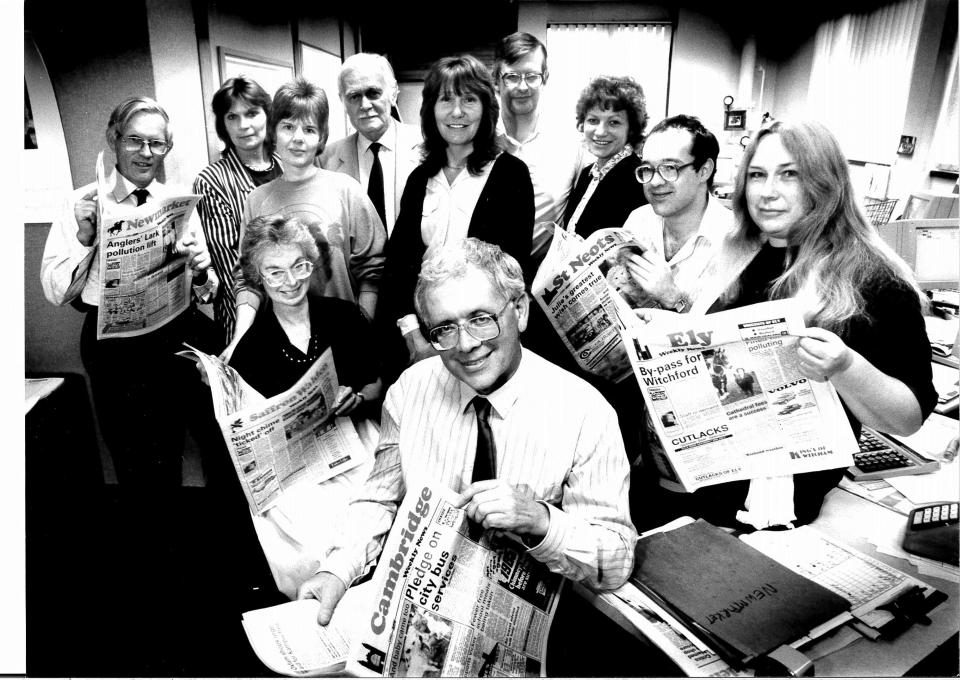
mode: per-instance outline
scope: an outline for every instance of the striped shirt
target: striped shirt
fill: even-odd
[[[610,589],[621,586],[631,573],[637,536],[630,519],[628,505],[629,467],[614,411],[594,388],[528,350],[522,350],[521,364],[514,375],[503,387],[486,396],[492,406],[490,422],[497,449],[497,478],[532,493],[532,497],[546,503],[550,517],[548,533],[529,553],[552,571],[599,588]],[[348,511],[355,530],[329,553],[321,568],[350,583],[363,573],[366,566],[376,560],[407,487],[418,485],[420,481],[445,484],[458,493],[471,483],[478,427],[470,401],[477,393],[453,376],[442,364],[440,357],[432,357],[409,368],[389,390],[383,407],[381,433],[373,470]]]
[[[203,169],[194,181],[193,192],[202,196],[198,210],[212,260],[212,265],[221,280],[220,295],[215,299],[214,310],[215,318],[225,333],[225,341],[229,342],[233,334],[236,319],[233,268],[239,257],[239,235],[245,199],[256,186],[233,149],[227,149],[220,160]],[[274,163],[280,163],[279,158],[274,154]]]

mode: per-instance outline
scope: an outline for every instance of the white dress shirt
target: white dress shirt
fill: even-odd
[[[392,122],[378,141],[381,146],[378,153],[383,173],[384,199],[386,223],[384,226],[388,235],[392,232],[396,217],[395,211],[390,207],[396,204],[395,188],[397,160],[395,156],[397,148],[397,126]],[[360,181],[365,191],[368,191],[370,174],[373,163],[373,154],[370,150],[371,141],[361,134],[357,134],[357,147],[360,176]]]
[[[449,242],[455,242],[466,238],[473,213],[494,164],[492,161],[485,165],[479,174],[473,175],[464,167],[450,183],[442,169],[428,180],[422,209],[421,234],[426,249],[424,260],[431,255],[434,250]]]
[[[545,502],[550,516],[548,533],[528,553],[556,573],[603,589],[618,588],[631,574],[636,533],[630,519],[628,503],[629,471],[615,413],[597,391],[582,380],[524,349],[518,370],[503,387],[486,396],[492,406],[490,422],[497,449],[497,478],[529,491],[534,499]],[[383,409],[380,440],[372,473],[350,507],[354,531],[332,550],[321,567],[350,584],[376,559],[408,487],[428,482],[446,485],[458,493],[471,483],[477,436],[476,416],[470,402],[477,393],[450,373],[436,356],[411,366],[388,391]]]
[[[80,295],[82,302],[95,306],[99,305],[100,286],[99,229],[91,246],[83,246],[77,238],[78,225],[74,210],[77,201],[96,187],[96,183],[91,183],[74,191],[65,199],[58,217],[52,224],[45,246],[41,270],[41,282],[46,298],[54,304],[62,306]],[[115,187],[108,195],[97,198],[111,205],[137,206],[137,198],[132,194],[138,187],[114,170],[107,179],[107,184]],[[202,301],[207,301],[215,295],[218,282],[213,269],[209,267],[207,281],[202,285],[194,287],[194,294]],[[152,199],[192,193],[188,191],[175,191],[155,180],[146,187],[148,204]],[[192,233],[200,244],[206,246],[205,236],[199,220],[198,212],[193,210],[186,231]]]

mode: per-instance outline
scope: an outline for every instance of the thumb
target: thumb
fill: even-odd
[[[91,189],[91,190],[81,197],[81,200],[93,200],[97,198],[98,189],[95,187]]]
[[[330,623],[336,604],[330,596],[330,591],[325,591],[319,601],[320,605],[318,611],[317,620],[320,625],[326,626]]]

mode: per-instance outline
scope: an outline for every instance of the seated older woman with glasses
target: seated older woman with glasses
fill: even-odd
[[[376,416],[381,385],[371,328],[355,304],[311,293],[311,282],[330,277],[330,252],[326,241],[314,237],[298,219],[274,215],[255,218],[245,227],[240,260],[247,283],[258,286],[265,295],[265,305],[238,344],[229,362],[243,378],[266,397],[274,396],[292,387],[327,348],[331,348],[343,396],[335,406],[336,415],[353,417],[364,445],[372,451],[376,443],[375,426],[363,416]],[[354,487],[363,482],[371,466],[368,462],[318,484],[305,481],[285,491],[279,502],[262,516],[253,516],[254,527],[279,589],[293,599],[302,580],[313,576],[347,506]]]

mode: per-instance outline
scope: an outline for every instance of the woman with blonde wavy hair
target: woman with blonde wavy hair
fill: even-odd
[[[741,160],[733,200],[740,231],[732,239],[738,253],[752,250],[757,253],[729,276],[732,282],[713,303],[705,301],[711,312],[787,297],[797,297],[804,310],[807,327],[797,349],[798,369],[809,381],[830,381],[840,397],[856,437],[864,424],[888,433],[906,435],[917,431],[938,401],[932,382],[929,344],[922,315],[925,297],[908,266],[886,246],[859,206],[850,179],[846,158],[831,131],[815,121],[776,121],[756,134]],[[843,471],[839,469],[782,477],[717,485],[693,494],[705,517],[730,525],[732,519],[755,526],[802,524],[817,517],[825,495],[839,480]]]

